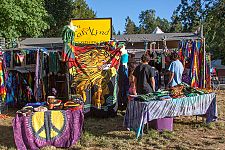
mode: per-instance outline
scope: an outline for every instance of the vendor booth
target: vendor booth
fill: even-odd
[[[144,95],[133,96],[129,102],[127,108],[126,113],[124,119],[124,124],[126,128],[132,129],[136,133],[136,137],[139,138],[143,133],[144,126],[149,123],[155,123],[154,128],[160,131],[166,130],[173,131],[173,118],[179,116],[205,115],[206,119],[206,124],[216,120],[218,115],[217,114],[216,96],[215,93],[210,93],[210,91],[204,90],[206,91],[198,90],[194,89],[184,83],[182,91],[185,93],[177,93],[178,89],[170,91],[166,90],[148,94]]]
[[[138,96],[131,95],[128,104],[126,111],[126,114],[124,118],[124,123],[125,127],[135,131],[137,138],[142,135],[145,124],[151,124],[156,129],[160,131],[165,130],[173,131],[173,118],[177,116],[183,116],[202,115],[206,117],[206,122],[208,123],[216,120],[217,116],[216,98],[215,94],[209,89],[211,88],[210,81],[210,55],[207,55],[205,51],[205,44],[204,38],[199,37],[187,39],[181,39],[179,40],[175,38],[177,44],[177,48],[173,48],[169,49],[167,46],[167,40],[168,40],[165,36],[162,40],[155,41],[152,39],[149,41],[146,38],[146,42],[151,42],[150,43],[150,49],[145,48],[144,54],[149,54],[152,59],[150,62],[150,65],[155,67],[159,73],[159,78],[156,79],[158,86],[162,88],[155,92],[144,95],[136,95]],[[162,74],[164,74],[163,78],[164,82],[168,76],[163,70],[165,71],[168,69],[170,62],[169,57],[171,52],[175,51],[180,55],[180,60],[184,66],[184,70],[182,80],[183,84],[168,89],[168,87],[165,89],[162,87],[163,83],[161,82]],[[157,50],[157,43],[159,44]],[[159,49],[161,43],[161,49]]]
[[[2,49],[0,58],[1,80],[0,79],[1,87],[1,106],[0,108],[2,112],[9,107],[17,108],[16,116],[13,120],[13,126],[15,143],[18,149],[39,149],[50,144],[57,147],[69,147],[77,142],[80,137],[84,119],[83,112],[83,105],[81,97],[74,97],[73,101],[69,101],[67,95],[66,69],[64,64],[61,60],[61,51],[54,50],[50,50],[40,47],[34,47],[30,48]]]
[[[27,48],[7,49],[3,50],[1,67],[2,71],[1,77],[2,77],[1,83],[2,87],[1,94],[1,104],[6,107],[11,106],[20,109],[16,112],[16,116],[13,120],[13,126],[15,143],[18,149],[38,149],[50,145],[58,147],[68,148],[77,142],[81,135],[84,118],[84,114],[91,114],[102,117],[115,116],[117,111],[118,75],[118,69],[120,64],[121,50],[125,45],[117,42],[111,41],[111,18],[106,19],[86,20],[72,20],[70,25],[66,26],[63,31],[63,38],[64,48],[60,50],[46,49],[41,47],[37,47],[28,49]],[[90,28],[86,31],[92,38],[95,31],[94,39],[88,42],[83,30],[87,28],[82,26],[82,21],[89,21],[88,25],[93,24],[93,29]],[[99,25],[99,21],[103,21],[104,27]]]
[[[137,138],[142,136],[145,124],[154,121],[159,124],[160,120],[166,118],[168,124],[162,130],[167,129],[172,130],[173,117],[180,116],[205,115],[207,123],[217,120],[216,94],[209,90],[210,76],[209,70],[210,58],[206,55],[204,47],[204,40],[192,34],[169,34],[164,33],[145,35],[121,35],[112,37],[111,29],[112,25],[111,18],[100,18],[98,19],[72,19],[70,24],[63,29],[63,38],[59,40],[54,38],[57,49],[54,49],[51,42],[42,44],[49,48],[37,47],[28,49],[22,48],[7,50],[3,50],[0,58],[1,100],[0,106],[17,106],[19,109],[13,121],[14,136],[16,145],[18,149],[39,149],[45,146],[50,145],[66,148],[71,146],[77,142],[81,135],[84,119],[84,115],[93,115],[99,117],[104,117],[115,116],[119,107],[122,110],[126,109],[126,113],[124,117],[124,124],[127,128],[132,129],[136,132]],[[139,61],[137,56],[140,51],[135,51],[141,47],[142,53],[149,54],[152,58],[149,63],[155,68],[156,74],[155,78],[156,82],[157,91],[155,92],[143,95],[132,95],[132,91],[129,88],[131,84],[129,77],[131,66],[135,68]],[[172,51],[177,51],[186,70],[185,74],[187,78],[184,78],[182,84],[170,89],[165,89],[163,83],[167,78],[166,72],[169,62],[168,57]],[[41,42],[37,44],[41,47]],[[36,39],[41,41],[44,39]]]

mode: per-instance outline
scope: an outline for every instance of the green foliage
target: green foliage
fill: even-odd
[[[82,18],[92,18],[96,17],[96,13],[91,9],[88,6],[85,0],[74,0],[76,1],[70,0],[45,0],[45,7],[49,14],[50,14],[51,18],[49,21],[50,27],[50,29],[46,32],[45,36],[52,37],[56,37],[61,36],[63,28],[66,25],[68,25],[72,17],[73,18],[79,19]]]
[[[156,24],[155,19],[156,21],[155,10],[149,9],[151,10],[142,11],[140,15],[139,14],[139,19],[140,25],[139,27],[141,30],[142,33],[144,30],[144,33],[149,34],[153,32],[157,25]]]
[[[45,36],[50,37],[56,37],[61,36],[61,34],[62,30],[65,25],[69,24],[73,8],[73,1],[71,0],[45,0],[45,8],[50,16],[50,18],[48,21],[50,25],[50,28],[45,32]]]
[[[169,32],[171,27],[170,22],[166,19],[161,19],[160,17],[156,17],[155,12],[155,10],[149,9],[151,10],[141,11],[141,12],[139,16],[139,22],[140,24],[138,28],[133,21],[128,17],[126,18],[125,31],[124,33],[127,34],[148,34],[152,33],[157,26],[164,32]]]
[[[125,28],[125,32],[123,33],[128,34],[133,34],[137,33],[137,28],[135,24],[129,17],[130,16],[127,16],[126,21]]]
[[[72,15],[73,18],[94,18],[96,17],[96,13],[90,8],[89,7],[86,2],[85,0],[75,0],[73,4],[73,8]]]
[[[177,11],[174,11],[172,17],[171,18],[172,22],[171,25],[170,32],[179,32],[177,33],[182,32],[182,24],[177,13],[175,12]]]
[[[196,1],[190,0],[181,0],[181,3],[174,12],[173,16],[174,18],[173,23],[171,24],[175,24],[179,23],[179,20],[182,24],[183,28],[182,30],[185,32],[192,32],[196,30],[196,27],[200,25],[203,18],[204,4],[203,6],[202,0],[194,0]]]
[[[15,38],[23,36],[24,37],[37,37],[42,35],[45,30],[49,27],[47,21],[49,17],[46,11],[43,6],[43,0],[38,0],[34,1],[30,0],[2,0],[0,4],[0,36],[8,39],[11,38]]]
[[[169,32],[171,27],[171,25],[169,21],[167,19],[163,18],[162,19],[159,17],[157,17],[155,21],[156,25],[157,26],[164,32]]]
[[[114,26],[112,26],[112,35],[116,35],[116,32]]]
[[[170,26],[171,26],[169,21],[166,19],[165,18],[161,19],[160,17],[156,17],[155,12],[155,10],[149,9],[151,10],[142,11],[140,15],[139,16],[140,24],[139,29],[139,33],[144,34],[142,33],[148,34],[152,33],[157,26],[161,29],[162,29],[163,32],[169,32],[170,30]]]
[[[207,15],[204,24],[204,28],[206,40],[206,47],[208,51],[212,51],[214,55],[214,58],[222,58],[222,61],[224,65],[225,63],[225,54],[224,50],[225,46],[224,40],[225,41],[225,1],[223,0],[218,0],[215,4],[205,11]]]

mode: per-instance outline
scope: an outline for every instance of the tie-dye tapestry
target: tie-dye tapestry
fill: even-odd
[[[64,50],[62,54],[63,60],[68,62],[69,72],[73,77],[72,81],[72,85],[75,89],[76,93],[81,95],[85,103],[84,108],[88,108],[92,107],[106,111],[117,103],[117,87],[118,89],[117,80],[117,71],[119,67],[120,61],[121,52],[120,50],[122,46],[118,46],[114,43],[106,43],[103,45],[82,46],[84,47],[75,46],[71,38],[64,36]],[[71,32],[68,27],[67,29],[70,33]]]
[[[0,103],[5,101],[6,93],[5,83],[4,76],[4,70],[3,57],[0,57],[0,93],[1,99]]]
[[[38,150],[44,147],[51,145],[57,147],[61,147],[67,150],[71,146],[77,143],[81,136],[84,117],[81,109],[73,111],[69,110],[61,111],[53,111],[39,112],[35,112],[30,115],[26,116],[20,115],[22,114],[17,114],[13,120],[13,130],[15,142],[16,146],[18,150]]]
[[[86,89],[91,90],[91,101],[92,106],[96,107],[100,109],[101,108],[108,109],[104,107],[115,103],[117,95],[117,71],[119,66],[120,56],[121,55],[120,48],[114,49],[110,49],[112,48],[106,46],[100,47],[90,46],[84,47],[80,47],[72,46],[74,58],[70,58],[68,64],[69,68],[69,72],[73,77],[72,86],[76,88],[76,93],[81,95],[86,103],[87,97]]]
[[[189,60],[191,65],[189,69],[192,71],[190,71],[191,85],[193,87],[197,87],[202,88],[204,84],[203,78],[205,73],[206,76],[208,72],[204,72],[204,54],[202,40],[198,40],[192,41],[193,40],[189,40],[187,41],[181,41],[179,45],[179,55],[184,66],[185,68],[185,60]]]

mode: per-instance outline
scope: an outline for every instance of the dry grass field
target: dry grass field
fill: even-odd
[[[219,117],[217,122],[215,122],[208,124],[203,123],[201,117],[196,118],[196,116],[186,117],[177,117],[174,121],[174,132],[165,131],[160,133],[155,130],[151,129],[147,131],[140,140],[136,140],[134,132],[128,131],[123,127],[123,116],[124,112],[118,112],[118,116],[113,118],[98,119],[94,118],[85,118],[84,129],[82,136],[78,143],[70,148],[75,150],[78,149],[86,149],[91,150],[100,149],[146,149],[174,149],[178,150],[195,149],[225,149],[225,90],[217,94],[217,99],[218,113]],[[0,119],[0,150],[12,150],[16,149],[14,142],[13,136],[13,132],[11,123],[15,113],[15,111],[9,111],[8,114],[11,117],[4,119]],[[54,147],[45,147],[44,150],[48,150],[59,149]]]

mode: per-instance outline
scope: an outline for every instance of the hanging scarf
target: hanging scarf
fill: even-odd
[[[192,59],[191,72],[191,86],[194,87],[198,87],[198,80],[199,82],[198,75],[198,55],[196,42],[193,42],[192,45],[192,54],[191,61]]]

